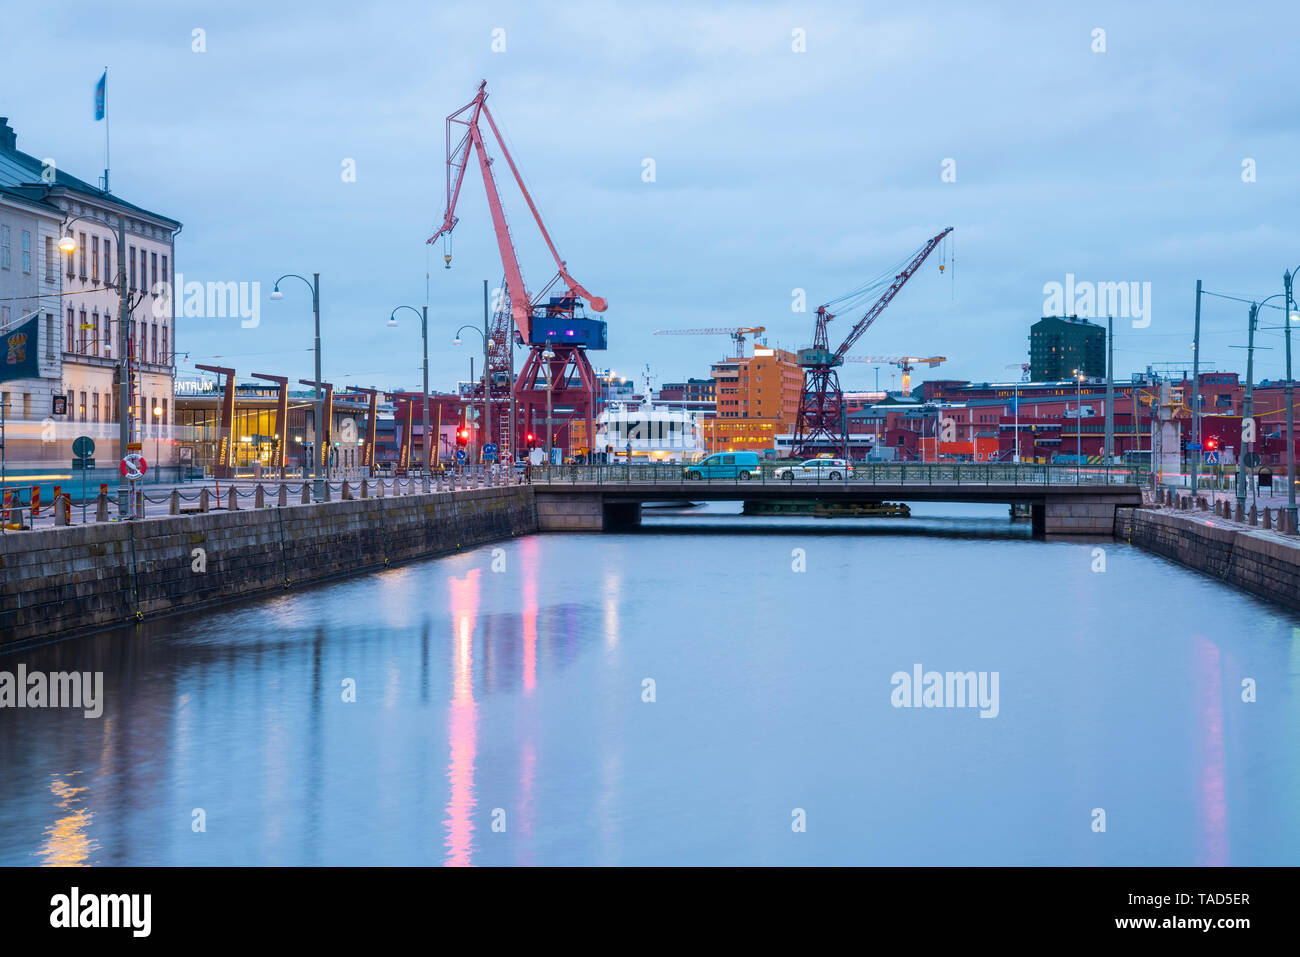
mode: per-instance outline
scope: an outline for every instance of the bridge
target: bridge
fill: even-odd
[[[689,480],[681,466],[650,464],[554,467],[534,469],[533,484],[540,530],[603,530],[638,525],[642,503],[723,501],[861,504],[883,502],[970,502],[1028,506],[1035,534],[1111,535],[1117,508],[1142,505],[1141,486],[1149,478],[1145,470],[1127,467],[1019,465],[998,463],[922,464],[885,463],[857,465],[848,479],[785,480],[777,478],[768,466],[759,477]]]

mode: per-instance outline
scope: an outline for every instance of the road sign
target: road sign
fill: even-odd
[[[465,451],[464,449],[456,449],[456,461],[459,463],[464,463],[466,458]]]
[[[1243,456],[1242,464],[1246,467],[1251,468],[1257,467],[1261,461],[1259,453],[1255,452],[1246,452]]]
[[[83,435],[76,438],[73,443],[72,448],[74,455],[81,458],[88,458],[94,455],[95,449],[95,442],[88,436]]]
[[[494,443],[486,443],[482,450],[484,462],[496,462],[499,450],[498,446]]]
[[[71,466],[73,470],[93,470],[96,466],[94,458],[74,458],[71,462]]]
[[[130,480],[141,479],[147,470],[147,464],[140,452],[129,452],[122,460],[120,466],[121,473]]]
[[[1210,465],[1218,465],[1218,451],[1209,451],[1205,453],[1205,464]]]
[[[1202,445],[1198,443],[1190,443],[1190,442],[1186,444],[1186,449],[1190,451],[1202,451]]]
[[[142,451],[142,443],[138,442],[127,442],[127,448],[128,452]]]

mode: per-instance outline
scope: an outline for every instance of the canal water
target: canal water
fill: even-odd
[[[626,534],[544,534],[244,604],[0,656],[0,670],[104,672],[103,712],[0,708],[0,864],[182,865],[947,864],[1246,865],[1300,863],[1300,619],[1118,541],[1037,541],[1001,507],[928,505],[904,521],[742,517],[733,504],[649,513],[642,529]],[[946,674],[974,672],[971,702]]]

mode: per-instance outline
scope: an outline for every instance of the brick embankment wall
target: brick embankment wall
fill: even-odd
[[[346,500],[311,505],[231,511],[15,533],[0,537],[0,644],[81,633],[148,618],[261,595],[440,554],[538,530],[532,488],[517,486],[420,495]]]
[[[1114,531],[1115,537],[1214,577],[1243,590],[1300,611],[1300,540],[1275,532],[1241,526],[1207,517],[1203,512],[1200,518],[1163,510],[1121,508],[1117,510]]]

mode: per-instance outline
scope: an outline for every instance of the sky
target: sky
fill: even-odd
[[[229,317],[180,317],[176,337],[182,375],[201,362],[309,379],[312,373],[311,294],[294,280],[275,303],[268,296],[282,273],[321,274],[323,378],[342,385],[419,388],[420,322],[403,310],[396,330],[385,325],[394,306],[429,304],[430,387],[449,391],[481,348],[474,332],[452,345],[458,326],[482,323],[482,280],[499,287],[503,271],[476,162],[465,176],[450,270],[426,240],[442,221],[445,203],[445,119],[488,81],[489,104],[548,228],[575,279],[608,301],[609,347],[592,364],[657,383],[702,375],[732,348],[727,336],[655,336],[656,330],[765,325],[768,344],[794,349],[811,342],[814,309],[889,268],[951,225],[948,269],[929,259],[857,344],[856,355],[946,355],[950,361],[915,378],[1014,379],[1051,283],[1134,283],[1150,292],[1145,315],[1116,318],[1115,365],[1120,378],[1156,362],[1191,366],[1195,287],[1248,299],[1281,293],[1283,271],[1300,265],[1300,140],[1294,94],[1300,16],[1294,3],[911,3],[264,3],[55,3],[21,22],[22,43],[8,42],[0,105],[24,150],[94,183],[104,165],[104,124],[93,121],[93,86],[107,65],[113,192],[182,222],[175,262],[186,281],[261,283],[257,326]],[[1245,370],[1246,303],[1203,297],[1201,359],[1220,369]],[[504,162],[494,168],[529,291],[536,294],[556,271]],[[1256,375],[1284,375],[1280,311],[1264,312]],[[847,365],[844,388],[874,388],[875,367]],[[830,328],[836,345],[858,316],[842,315]]]

